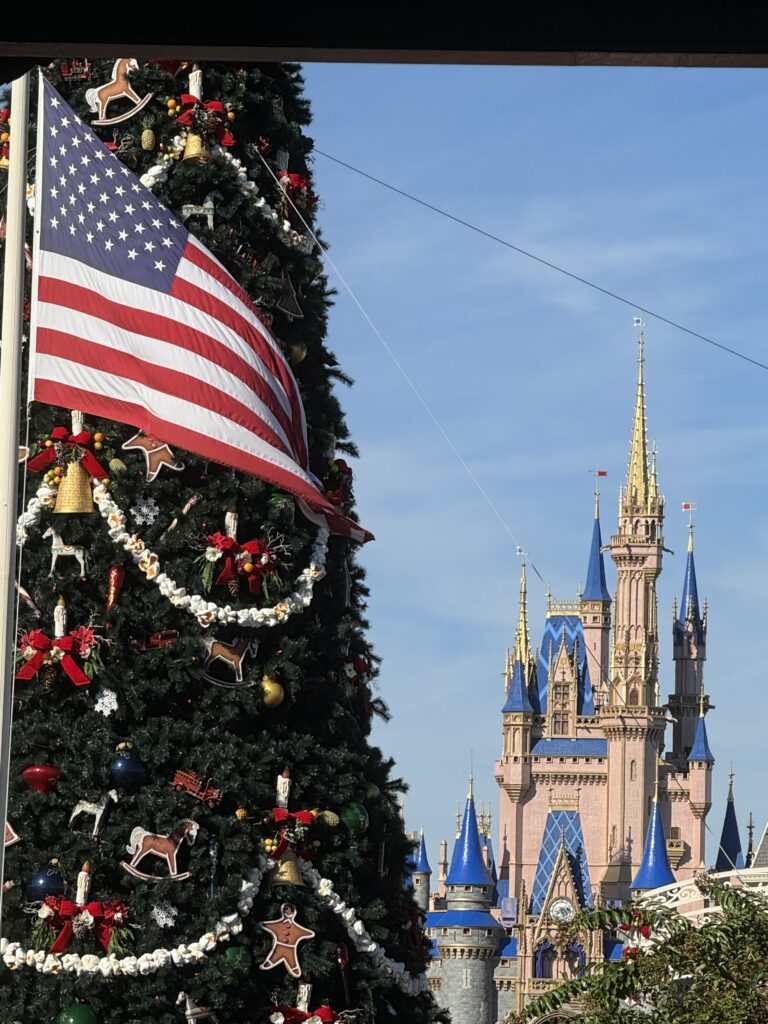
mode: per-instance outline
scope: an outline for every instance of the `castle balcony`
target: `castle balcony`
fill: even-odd
[[[674,838],[666,839],[666,845],[669,862],[673,870],[677,869],[685,853],[685,844],[682,839]]]

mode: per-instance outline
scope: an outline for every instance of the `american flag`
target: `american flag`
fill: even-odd
[[[297,497],[333,531],[363,542],[372,536],[337,510],[323,495],[309,469],[305,417],[296,381],[273,335],[261,319],[258,310],[227,270],[92,132],[45,79],[41,77],[35,198],[36,248],[33,269],[33,309],[29,398],[133,425],[155,439],[263,478]]]

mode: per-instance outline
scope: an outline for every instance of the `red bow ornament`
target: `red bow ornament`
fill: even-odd
[[[20,652],[25,662],[17,671],[16,677],[19,681],[33,678],[45,663],[59,662],[65,673],[76,686],[88,685],[90,680],[73,656],[73,651],[80,660],[87,660],[100,642],[91,629],[87,627],[80,627],[63,637],[52,639],[38,629],[22,635],[19,641]]]
[[[307,829],[313,824],[316,815],[310,811],[290,812],[283,808],[276,807],[267,817],[266,821],[272,820],[277,824],[281,825],[278,835],[277,843],[269,852],[270,858],[277,860],[288,847],[292,847],[303,839]]]
[[[87,931],[92,931],[96,939],[105,951],[109,952],[110,943],[114,929],[126,926],[130,912],[129,907],[118,899],[101,902],[94,901],[84,905],[59,897],[46,896],[40,916],[48,919],[51,927],[58,932],[49,952],[55,954],[66,953],[74,937],[79,937]]]
[[[227,147],[234,145],[235,139],[227,127],[226,118],[226,112],[223,102],[214,100],[203,103],[190,94],[181,94],[181,112],[177,118],[177,123],[184,125],[191,129],[210,135],[221,145]]]
[[[80,461],[90,476],[102,479],[109,475],[96,456],[93,449],[93,435],[88,431],[81,431],[76,434],[72,434],[63,426],[58,426],[52,430],[42,450],[27,462],[27,468],[35,472],[42,471],[62,457],[65,450],[74,450],[76,454],[76,461]]]
[[[240,545],[232,538],[219,532],[208,536],[210,548],[220,551],[224,561],[224,566],[215,581],[216,585],[225,584],[235,578],[238,574],[246,577],[251,595],[259,594],[265,576],[271,575],[274,571],[275,556],[267,543],[256,540],[252,540]]]
[[[323,1024],[334,1024],[342,1018],[326,1005],[322,1006],[311,1012],[301,1010],[291,1007],[278,1005],[269,1019],[272,1024],[303,1024],[307,1022]]]

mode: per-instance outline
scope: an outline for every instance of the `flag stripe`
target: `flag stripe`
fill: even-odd
[[[56,330],[46,329],[40,326],[38,338],[38,354],[57,358],[61,382],[76,384],[81,377],[81,364],[98,371],[119,375],[127,383],[152,387],[160,395],[174,396],[184,394],[190,402],[239,425],[252,432],[276,450],[293,459],[293,454],[288,446],[251,407],[194,375],[166,368],[160,377],[157,373],[157,364],[112,347],[87,340],[85,330],[78,336]],[[68,358],[74,344],[78,346],[79,358],[77,364]],[[45,364],[41,363],[41,373],[45,374]]]
[[[169,298],[153,290],[118,281],[97,271],[85,278],[79,262],[56,254],[43,253],[41,257],[40,286],[49,290],[38,298],[100,315],[117,326],[125,326],[152,337],[157,337],[191,350],[199,350],[214,362],[234,372],[236,367],[242,368],[246,381],[280,420],[290,437],[302,436],[297,452],[303,449],[303,421],[298,430],[291,420],[291,402],[267,367],[240,334],[198,309],[190,309],[189,303]],[[94,310],[93,303],[100,301],[112,304]]]
[[[182,429],[207,436],[214,444],[229,444],[233,447],[252,450],[259,458],[272,461],[283,470],[295,472],[297,477],[305,482],[312,482],[308,473],[296,465],[293,459],[272,447],[245,428],[184,397],[166,394],[140,382],[126,380],[121,376],[80,363],[77,375],[68,375],[69,360],[39,351],[38,358],[41,370],[38,382],[41,389],[46,386],[46,397],[39,400],[60,404],[50,397],[58,387],[70,386],[82,392],[105,396],[116,401],[124,399],[127,406],[144,406],[149,417],[158,422],[177,422]],[[152,435],[165,442],[166,436],[154,429]],[[209,444],[206,448],[206,458],[214,458]],[[83,411],[91,411],[91,403],[86,405]],[[227,461],[218,456],[218,461]]]
[[[164,339],[158,328],[166,326],[170,335],[178,334],[178,328],[170,321],[157,318],[151,325],[146,323],[146,314],[126,310],[94,293],[79,288],[80,295],[72,295],[73,286],[59,284],[49,279],[41,279],[40,292],[48,300],[55,298],[58,304],[41,303],[38,312],[38,325],[41,330],[59,330],[114,350],[136,355],[147,360],[150,365],[187,373],[194,380],[205,381],[224,391],[228,391],[240,401],[252,405],[274,433],[280,436],[285,447],[295,453],[291,437],[291,426],[281,407],[276,409],[273,394],[262,379],[243,365],[244,380],[238,375],[231,374],[221,363],[177,345],[173,337]],[[138,334],[128,328],[131,318],[137,320]],[[75,343],[65,355],[78,350]]]
[[[253,474],[306,501],[309,506],[340,521],[345,519],[331,503],[320,494],[312,482],[277,464],[270,459],[262,459],[250,452],[213,439],[208,435],[153,414],[143,405],[131,403],[108,393],[95,393],[90,386],[78,388],[43,380],[40,384],[40,401],[69,408],[79,408],[94,416],[108,418],[114,415],[121,421],[132,425],[151,436],[161,438],[170,445],[198,454],[210,461],[223,464]]]
[[[181,264],[170,294],[190,303],[195,309],[201,309],[248,341],[257,346],[261,360],[283,388],[290,403],[292,418],[302,425],[302,441],[305,435],[304,412],[295,379],[283,355],[272,348],[264,349],[262,327],[259,321],[255,321],[254,314],[248,310],[240,311],[224,289],[213,284],[215,278],[205,277],[200,286],[186,280],[188,274],[192,277],[191,262],[184,259]],[[185,250],[185,256],[193,257],[199,251],[190,243]],[[307,458],[305,446],[302,458]]]

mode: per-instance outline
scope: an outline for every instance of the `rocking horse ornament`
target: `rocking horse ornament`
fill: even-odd
[[[85,800],[81,800],[77,803],[70,816],[68,826],[71,830],[74,822],[82,814],[92,815],[94,819],[91,838],[95,840],[99,838],[110,802],[118,802],[118,795],[116,790],[112,789],[105,793],[97,803]]]
[[[190,877],[190,871],[179,873],[177,869],[177,859],[180,848],[185,841],[191,846],[195,842],[199,829],[198,823],[188,818],[178,822],[170,834],[162,835],[151,833],[139,826],[133,829],[126,851],[133,856],[130,862],[122,861],[121,866],[131,874],[144,880],[162,880],[163,876],[146,874],[138,870],[138,866],[145,856],[154,856],[165,860],[169,870],[170,879],[176,881],[184,880]]]
[[[211,1024],[218,1024],[218,1016],[208,1007],[197,1005],[186,992],[181,991],[177,999],[177,1005],[185,1004],[185,1015],[187,1024],[204,1020]]]
[[[138,62],[135,58],[120,58],[114,63],[111,81],[97,88],[88,89],[85,98],[91,111],[99,115],[90,124],[98,127],[113,125],[130,119],[147,105],[152,98],[153,93],[148,93],[141,98],[132,87],[129,78],[130,73],[140,70]],[[131,109],[124,113],[107,119],[108,108],[112,100],[127,99],[133,102]]]

